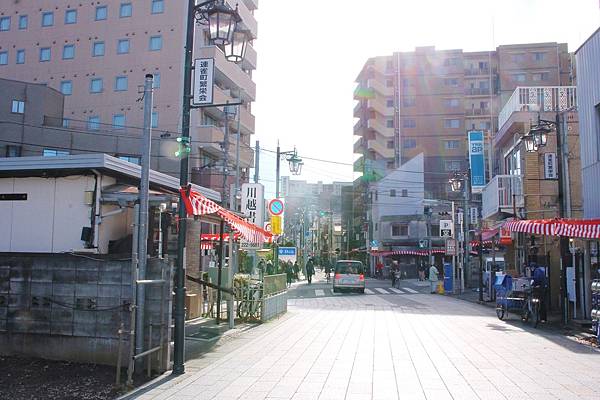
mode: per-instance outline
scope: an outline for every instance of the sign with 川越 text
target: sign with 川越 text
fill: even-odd
[[[213,103],[213,91],[214,69],[214,59],[210,58],[201,58],[195,60],[194,67],[194,77],[193,100],[193,105],[209,105]]]
[[[483,131],[468,131],[469,155],[469,159],[471,174],[471,182],[472,192],[481,192],[485,186],[485,171],[484,148],[484,142]]]
[[[544,179],[558,179],[557,172],[557,167],[556,162],[557,164],[556,153],[544,153]]]
[[[264,221],[264,186],[259,183],[243,183],[241,189],[241,193],[242,197],[241,202],[241,211],[246,217],[247,221],[262,228]],[[243,249],[257,249],[261,247],[259,246],[248,242],[240,241],[240,247]]]

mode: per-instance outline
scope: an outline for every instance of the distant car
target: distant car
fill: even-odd
[[[360,261],[348,260],[340,260],[336,262],[334,270],[333,289],[334,294],[344,289],[352,290],[364,293],[365,288],[364,267]]]

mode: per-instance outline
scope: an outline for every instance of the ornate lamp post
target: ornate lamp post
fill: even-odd
[[[188,7],[184,64],[182,110],[182,131],[179,143],[186,147],[180,154],[180,186],[184,189],[188,184],[190,144],[190,117],[191,103],[194,36],[196,24],[208,25],[210,39],[215,45],[224,46],[236,41],[244,45],[230,46],[230,57],[234,60],[240,60],[244,57],[245,41],[249,39],[240,35],[234,36],[238,30],[241,19],[236,9],[232,9],[222,0],[210,0],[196,4],[196,0],[188,0]],[[185,273],[186,213],[182,198],[180,195],[179,210],[179,224],[177,261],[175,271],[174,339],[173,374],[179,375],[184,373],[184,348],[185,334],[184,330],[185,320],[184,310],[185,288]],[[196,108],[222,106],[227,104],[209,104],[202,106],[193,106]]]

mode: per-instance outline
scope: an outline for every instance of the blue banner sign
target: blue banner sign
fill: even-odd
[[[278,251],[279,256],[296,256],[296,248],[294,247],[280,247],[279,246]]]
[[[479,192],[486,186],[485,177],[485,169],[484,146],[484,140],[483,131],[469,131],[468,134],[469,154],[469,158],[471,174],[471,184],[473,192]]]

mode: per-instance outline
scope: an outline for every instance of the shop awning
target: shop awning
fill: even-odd
[[[236,232],[247,242],[259,244],[272,241],[272,234],[260,227],[246,221],[233,213],[210,200],[198,192],[182,188],[180,190],[186,209],[188,215],[201,216],[203,215],[214,214],[221,218]]]
[[[217,233],[213,234],[201,234],[200,239],[202,241],[219,241],[221,236]],[[239,240],[241,236],[238,232],[234,233],[233,240],[237,241],[238,240]],[[229,239],[229,233],[224,233],[223,236],[223,240],[228,241]]]
[[[386,256],[401,255],[428,256],[430,251],[426,250],[394,250],[392,251],[372,251],[370,254],[373,256],[380,256],[384,257]],[[433,254],[444,254],[446,249],[434,249],[430,252]]]
[[[514,220],[516,219],[507,220],[503,227],[512,232],[518,232],[551,236],[563,236],[576,238],[595,239],[600,239],[600,219],[560,219],[527,220]]]

